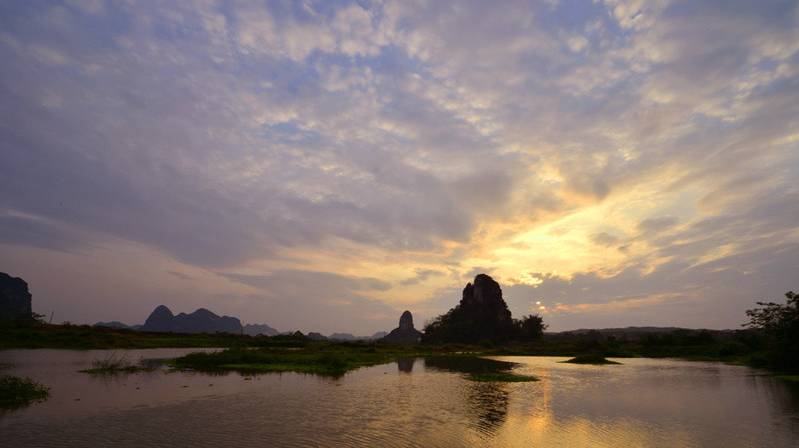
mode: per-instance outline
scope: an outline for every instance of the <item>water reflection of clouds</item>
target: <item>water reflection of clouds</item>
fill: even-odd
[[[492,368],[503,363],[414,359],[356,370],[338,379],[292,374],[255,376],[247,382],[237,373],[219,377],[185,372],[127,376],[127,383],[103,383],[77,371],[104,352],[30,351],[0,352],[0,362],[13,363],[13,374],[29,375],[53,387],[52,399],[14,414],[13,419],[0,420],[0,430],[9,446],[101,445],[112,438],[118,446],[157,446],[163,444],[201,446],[462,446],[509,447],[549,446],[634,447],[687,446],[791,446],[799,435],[799,388],[743,367],[662,360],[630,359],[620,366],[596,367],[557,363],[563,358],[499,358],[519,362],[513,372],[538,376],[542,381],[527,383],[480,383],[467,380],[469,369]],[[172,356],[178,352],[147,351],[145,357]],[[131,351],[132,360],[146,351]]]

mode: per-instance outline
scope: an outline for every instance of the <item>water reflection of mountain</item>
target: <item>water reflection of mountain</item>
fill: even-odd
[[[468,381],[463,391],[465,400],[468,405],[468,413],[474,417],[474,426],[480,433],[493,434],[500,428],[505,421],[508,413],[509,395],[506,384],[493,382],[478,382]],[[515,365],[514,363],[474,357],[434,357],[424,359],[426,369],[430,369],[444,371],[467,374],[478,373],[490,373],[509,370]]]
[[[467,390],[467,402],[469,403],[471,412],[475,417],[477,429],[482,432],[492,434],[498,430],[505,421],[508,411],[509,395],[506,389],[507,385],[502,383],[484,382],[471,382]]]
[[[416,358],[401,358],[397,360],[398,370],[405,373],[412,373],[414,365],[416,361]]]

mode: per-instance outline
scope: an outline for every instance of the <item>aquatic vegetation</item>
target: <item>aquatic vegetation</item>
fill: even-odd
[[[88,369],[80,370],[80,372],[95,375],[112,375],[132,373],[155,370],[152,366],[144,366],[140,363],[132,363],[123,355],[113,353],[103,359],[96,359],[92,361],[92,368]]]
[[[467,379],[477,382],[530,382],[539,381],[540,379],[534,376],[517,374],[510,372],[495,372],[493,373],[474,373],[467,376]]]
[[[5,409],[16,409],[36,402],[43,401],[49,396],[49,387],[43,385],[30,379],[8,375],[4,375],[0,377],[0,408]]]
[[[337,376],[358,368],[392,361],[398,355],[394,352],[376,350],[372,347],[344,346],[331,344],[318,346],[314,349],[284,349],[262,348],[251,349],[245,348],[235,348],[213,353],[192,353],[174,360],[171,365],[178,369],[190,369],[202,371],[216,371],[225,370],[251,373],[266,372],[295,372]]]
[[[434,356],[425,358],[425,367],[431,369],[452,372],[462,373],[466,379],[477,382],[524,382],[539,381],[539,378],[531,375],[523,375],[512,372],[512,369],[519,365],[518,363],[475,356]]]
[[[590,354],[588,355],[581,355],[562,362],[567,363],[580,364],[603,365],[617,365],[622,363],[609,360],[600,355]]]

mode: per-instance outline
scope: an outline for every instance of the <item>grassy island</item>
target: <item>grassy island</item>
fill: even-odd
[[[601,365],[618,365],[622,363],[609,360],[604,357],[600,355],[592,354],[586,355],[581,355],[562,362],[567,363],[578,364]]]
[[[292,349],[282,348],[233,348],[213,353],[194,353],[175,359],[172,364],[174,368],[204,371],[236,371],[244,373],[273,372],[293,372],[337,376],[358,368],[388,362],[394,359],[390,354],[364,348],[352,347],[348,350],[332,345],[325,347],[318,346],[316,350],[305,348]]]

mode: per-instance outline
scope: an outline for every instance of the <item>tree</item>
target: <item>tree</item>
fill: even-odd
[[[543,323],[543,317],[539,315],[529,315],[524,317],[518,322],[520,330],[520,339],[525,340],[534,340],[539,339],[543,336],[543,332],[547,327],[547,325]]]
[[[745,311],[751,320],[746,326],[762,330],[769,339],[769,360],[773,367],[784,370],[799,371],[799,294],[790,291],[785,294],[787,300],[785,304],[770,302],[756,302],[761,307]]]

